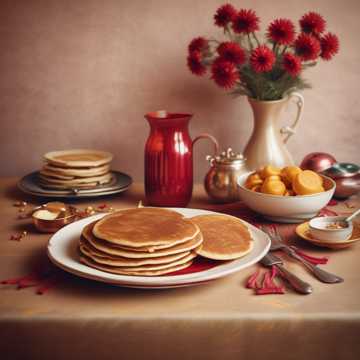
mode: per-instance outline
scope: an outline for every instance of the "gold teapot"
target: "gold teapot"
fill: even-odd
[[[210,198],[217,202],[225,203],[238,201],[239,199],[237,182],[238,182],[239,176],[249,171],[246,167],[245,159],[243,155],[239,153],[234,153],[232,149],[228,148],[219,155],[213,156],[209,155],[205,158],[210,162],[210,168],[204,180],[204,186],[206,191]]]

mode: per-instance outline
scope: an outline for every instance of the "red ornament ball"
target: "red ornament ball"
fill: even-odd
[[[252,10],[241,9],[234,17],[232,21],[232,27],[234,32],[239,34],[250,33],[259,30],[259,23],[260,19],[257,17],[256,13]]]
[[[321,152],[315,152],[308,154],[303,160],[300,165],[301,169],[306,170],[311,170],[317,172],[321,172],[328,168],[337,162],[335,158],[330,154]]]
[[[298,75],[301,71],[302,67],[301,63],[301,59],[297,56],[291,53],[286,53],[283,57],[282,67],[292,76],[294,77]]]
[[[326,34],[320,39],[321,51],[320,55],[322,59],[327,60],[325,61],[331,60],[334,55],[338,53],[339,49],[339,42],[338,37],[334,34],[330,32]]]
[[[215,25],[216,25],[220,27],[226,27],[232,20],[235,16],[237,12],[235,8],[230,4],[225,4],[218,8],[215,15],[214,14]]]
[[[266,46],[265,45],[261,45],[252,51],[250,59],[250,64],[254,71],[258,73],[267,72],[271,70],[274,64],[276,59],[274,54],[273,51]]]
[[[309,12],[302,16],[302,17],[299,22],[301,28],[303,32],[310,34],[318,35],[324,32],[326,26],[326,22],[323,17],[319,14],[315,12]]]
[[[246,59],[246,56],[245,52],[238,43],[232,42],[223,42],[218,46],[217,51],[221,58],[225,60],[229,61],[235,64],[240,65],[244,63]]]
[[[267,37],[272,41],[278,43],[282,45],[288,45],[292,43],[294,41],[295,37],[295,27],[292,21],[287,19],[276,19],[269,25],[268,30]]]
[[[303,61],[315,60],[319,55],[321,50],[320,42],[314,37],[308,34],[302,33],[296,38],[295,43],[295,49],[296,55],[298,55],[301,59]]]
[[[206,68],[203,64],[202,61],[202,56],[200,52],[198,51],[193,51],[188,55],[187,59],[187,63],[188,67],[193,74],[196,75],[201,76],[205,74],[207,69]]]
[[[220,57],[216,59],[212,65],[211,70],[212,74],[212,78],[218,86],[223,87],[221,88],[229,89],[233,87],[239,79],[239,74],[236,67],[234,63],[225,60]]]

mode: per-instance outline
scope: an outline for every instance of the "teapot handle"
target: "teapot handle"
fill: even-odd
[[[294,123],[290,126],[285,126],[280,129],[280,133],[285,135],[283,142],[286,143],[292,135],[296,133],[296,128],[301,117],[303,112],[304,104],[304,100],[303,96],[299,93],[298,92],[294,92],[289,95],[289,100],[292,96],[293,97],[297,98],[296,102],[297,108],[297,112],[296,117]]]
[[[213,143],[214,147],[214,153],[215,155],[218,154],[219,150],[219,144],[215,137],[207,133],[202,133],[193,139],[192,144],[193,146],[198,140],[203,139],[207,139],[211,141]]]

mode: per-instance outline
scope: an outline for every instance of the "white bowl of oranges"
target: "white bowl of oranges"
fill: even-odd
[[[334,193],[336,185],[332,179],[309,170],[302,170],[298,167],[294,166],[288,166],[281,169],[268,164],[267,166],[254,172],[243,174],[238,181],[239,196],[249,208],[263,215],[269,220],[278,222],[297,223],[316,216],[321,209],[327,205]]]

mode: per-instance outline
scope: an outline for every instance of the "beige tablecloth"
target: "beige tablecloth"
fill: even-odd
[[[33,288],[18,290],[9,285],[0,285],[0,359],[202,359],[316,359],[360,359],[360,245],[339,251],[334,251],[316,248],[294,237],[290,240],[312,255],[328,255],[330,259],[327,269],[345,278],[345,283],[333,285],[322,284],[315,279],[299,264],[289,261],[287,266],[314,286],[314,294],[307,296],[301,296],[288,290],[285,295],[256,296],[244,286],[245,279],[256,270],[255,266],[223,279],[202,286],[160,291],[125,289],[78,278],[69,274],[42,296],[36,295]],[[12,206],[15,200],[26,199],[35,203],[35,199],[24,196],[15,188],[16,178],[2,178],[0,182],[1,195],[0,200],[0,280],[28,274],[34,265],[45,258],[45,249],[48,235],[35,233],[27,220],[17,220],[17,208]],[[117,207],[135,206],[143,197],[142,186],[135,185],[125,194],[95,201],[76,202],[80,206],[104,203]],[[200,186],[195,189],[192,207],[210,207]],[[10,235],[25,230],[30,233],[21,241],[9,241]],[[340,210],[351,211],[343,206]]]

